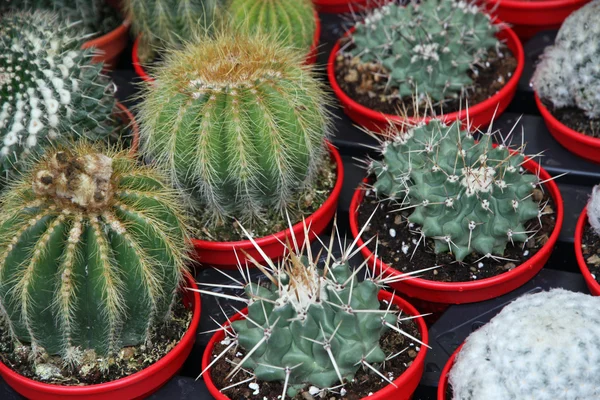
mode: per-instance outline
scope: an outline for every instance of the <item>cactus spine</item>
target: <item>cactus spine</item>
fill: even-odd
[[[405,6],[390,3],[374,10],[361,22],[357,22],[355,32],[350,35],[354,46],[348,53],[353,57],[358,57],[362,63],[377,63],[383,66],[386,71],[390,87],[397,88],[401,97],[418,95],[420,101],[426,96],[435,101],[440,101],[450,97],[456,98],[473,83],[467,72],[485,62],[489,50],[501,46],[495,35],[497,27],[493,25],[489,16],[481,11],[479,7],[466,1],[428,0],[420,3],[412,2]]]
[[[39,152],[46,146],[79,136],[78,132],[85,131],[88,138],[97,139],[107,137],[111,131],[106,124],[110,117],[114,106],[113,87],[105,76],[101,74],[102,64],[91,64],[92,50],[80,50],[83,40],[79,31],[65,22],[60,22],[57,14],[37,11],[33,13],[9,13],[0,19],[0,140],[0,172],[4,175],[20,170],[23,163],[30,154]]]
[[[229,5],[229,10],[234,26],[240,27],[243,33],[253,33],[258,32],[268,34],[273,34],[284,43],[306,53],[309,51],[314,39],[316,24],[314,15],[315,11],[312,1],[308,0],[232,0]]]
[[[423,235],[434,239],[436,253],[450,251],[459,262],[472,252],[485,256],[493,254],[503,255],[507,243],[523,242],[528,239],[526,222],[541,215],[540,206],[531,199],[533,191],[541,182],[537,175],[519,172],[525,157],[520,153],[512,153],[504,144],[494,148],[490,134],[486,135],[478,142],[457,122],[447,125],[437,119],[425,124],[419,124],[394,133],[391,139],[382,143],[383,160],[370,162],[369,172],[377,177],[373,187],[379,197],[395,199],[401,203],[403,209],[413,209],[408,221],[419,225]]]
[[[135,158],[125,152],[103,151],[86,144],[77,144],[66,150],[48,152],[2,196],[0,212],[0,304],[3,318],[15,340],[31,343],[33,349],[63,356],[68,363],[76,363],[81,350],[92,349],[103,355],[124,346],[142,343],[148,338],[149,329],[164,320],[169,314],[184,271],[186,233],[177,198],[157,169],[137,166]]]
[[[223,33],[212,39],[207,39],[169,54],[164,65],[157,69],[154,84],[147,87],[146,95],[139,109],[142,145],[146,153],[171,173],[176,185],[189,193],[192,205],[207,212],[218,221],[228,216],[246,220],[259,217],[269,208],[283,209],[305,185],[310,183],[325,154],[324,139],[328,130],[325,106],[326,100],[320,84],[309,70],[300,63],[301,56],[283,45],[260,35],[256,36]]]

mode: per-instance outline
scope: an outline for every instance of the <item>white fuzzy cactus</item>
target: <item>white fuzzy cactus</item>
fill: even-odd
[[[569,107],[574,106],[584,111],[589,118],[600,118],[600,40],[600,0],[595,0],[573,13],[565,20],[558,33],[554,45],[546,48],[541,60],[534,74],[532,82],[535,90],[542,99],[549,101],[557,108]]]
[[[449,381],[452,387],[454,400],[591,400],[600,398],[600,384],[597,379],[600,372],[600,298],[559,289],[554,289],[550,291],[522,296],[507,306],[487,324],[469,336],[458,356],[449,376]]]
[[[600,235],[600,185],[596,185],[593,189],[589,200],[587,206],[587,211],[588,221],[596,233],[596,234]]]

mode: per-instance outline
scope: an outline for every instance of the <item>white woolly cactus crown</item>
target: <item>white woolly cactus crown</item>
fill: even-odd
[[[507,306],[487,324],[469,336],[459,354],[449,376],[454,400],[538,400],[571,399],[588,400],[600,398],[600,385],[597,380],[600,370],[600,298],[555,288],[550,291],[522,296]]]
[[[600,235],[600,185],[596,185],[593,189],[589,200],[587,206],[587,211],[588,221],[596,233],[596,234]]]
[[[546,48],[541,61],[537,67],[532,80],[533,86],[540,98],[550,101],[557,108],[569,107],[573,106],[581,109],[591,118],[600,118],[600,40],[600,18],[600,0],[595,0],[571,14],[564,22],[559,31],[554,45]]]

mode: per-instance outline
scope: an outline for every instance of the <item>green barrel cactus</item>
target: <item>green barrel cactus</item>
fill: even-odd
[[[118,12],[108,5],[105,0],[4,0],[0,6],[0,11],[7,10],[42,10],[51,11],[59,14],[61,20],[69,21],[71,23],[77,23],[79,28],[91,36],[95,36],[106,33],[114,29],[120,24],[121,20],[118,16]]]
[[[528,238],[526,222],[540,215],[540,207],[532,198],[533,189],[539,185],[539,177],[520,171],[525,157],[520,153],[512,153],[507,147],[500,145],[494,148],[490,135],[486,135],[478,142],[457,122],[447,125],[437,119],[425,124],[420,124],[398,133],[393,139],[384,142],[381,150],[383,160],[370,162],[369,170],[376,178],[373,188],[379,198],[390,198],[399,201],[403,208],[413,210],[408,218],[409,222],[419,225],[424,236],[434,239],[436,253],[449,251],[460,261],[473,252],[483,255],[493,254],[502,255],[508,242],[525,242]]]
[[[412,2],[405,6],[390,3],[372,11],[363,21],[356,24],[356,30],[350,35],[353,45],[349,53],[353,57],[358,57],[362,63],[377,63],[385,68],[390,87],[397,88],[401,97],[417,95],[419,98],[427,96],[434,101],[440,101],[451,97],[456,98],[473,83],[468,72],[485,63],[490,49],[498,48],[500,44],[495,35],[498,29],[492,22],[490,16],[486,14],[476,5],[465,1],[435,0],[428,0],[420,3]]]
[[[233,25],[238,27],[245,33],[253,33],[258,32],[274,35],[286,44],[306,53],[310,50],[313,43],[316,29],[315,12],[314,6],[311,0],[231,0],[229,4],[229,11]]]
[[[155,82],[147,87],[138,115],[141,126],[141,144],[146,155],[171,173],[176,186],[188,194],[191,206],[205,211],[217,220],[229,217],[245,220],[259,217],[272,208],[284,209],[305,186],[310,184],[325,155],[325,139],[328,129],[325,95],[320,84],[309,69],[302,65],[302,56],[278,42],[260,35],[249,36],[231,33],[221,33],[215,37],[170,53],[162,66],[156,69]]]
[[[84,39],[79,30],[65,22],[61,22],[58,14],[37,11],[32,13],[24,12],[10,13],[0,18],[0,140],[0,174],[9,175],[21,169],[24,161],[31,155],[52,144],[77,137],[79,132],[86,131],[86,137],[94,140],[107,137],[112,129],[105,123],[110,120],[115,101],[113,96],[114,86],[101,72],[103,64],[92,64],[93,49],[80,50]]]
[[[138,166],[134,157],[125,152],[101,151],[87,144],[77,144],[67,149],[48,152],[5,192],[1,200],[0,215],[0,309],[3,321],[16,341],[31,344],[33,350],[62,355],[68,363],[77,363],[77,355],[86,349],[93,349],[99,354],[108,354],[125,346],[145,343],[151,327],[164,321],[169,314],[185,271],[186,249],[186,232],[178,199],[158,169]]]
[[[136,35],[141,35],[141,56],[143,60],[151,57],[156,49],[180,48],[181,44],[191,40],[197,35],[205,33],[214,23],[219,4],[224,0],[123,0],[123,5],[127,15],[132,23],[132,29]]]

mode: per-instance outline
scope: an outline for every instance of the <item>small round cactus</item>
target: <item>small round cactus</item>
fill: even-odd
[[[498,26],[493,25],[490,16],[486,14],[476,5],[464,1],[430,0],[419,4],[412,2],[405,6],[390,3],[374,10],[367,15],[362,22],[357,22],[355,31],[350,35],[353,46],[349,52],[352,57],[358,57],[362,63],[377,63],[384,67],[390,87],[398,88],[400,97],[417,95],[419,99],[426,96],[435,102],[450,98],[456,98],[472,84],[472,80],[467,73],[486,60],[490,49],[498,48],[500,44],[495,35]]]
[[[217,221],[229,217],[246,220],[264,215],[266,210],[274,208],[283,210],[306,185],[310,184],[325,155],[325,139],[328,129],[325,95],[320,84],[309,69],[301,64],[301,55],[280,43],[260,35],[249,36],[231,33],[222,33],[211,39],[189,45],[183,50],[170,52],[164,64],[156,69],[154,84],[148,86],[138,114],[141,125],[141,143],[146,155],[170,172],[176,185],[190,195],[191,205],[208,213]]]
[[[488,323],[470,335],[459,353],[449,375],[454,400],[500,400],[513,399],[532,400],[555,399],[600,399],[600,386],[596,381],[599,372],[600,358],[600,323],[599,314],[600,298],[559,289],[554,289],[547,292],[524,295],[508,305]]]
[[[205,33],[214,23],[219,4],[223,0],[123,0],[123,5],[128,17],[132,22],[132,29],[136,35],[141,35],[141,52],[142,59],[147,59],[153,55],[156,49],[168,49],[181,47],[182,43],[194,39],[197,35]]]
[[[404,209],[413,210],[408,218],[410,222],[419,225],[424,236],[434,239],[436,253],[449,251],[460,261],[473,252],[486,256],[491,254],[502,255],[508,243],[523,242],[528,239],[526,222],[541,215],[540,207],[532,198],[533,191],[540,181],[538,176],[520,171],[525,158],[520,152],[513,153],[503,145],[493,147],[491,135],[486,135],[478,142],[464,129],[458,121],[448,125],[438,120],[433,120],[427,124],[419,124],[394,133],[391,139],[382,143],[381,151],[383,160],[370,162],[369,172],[377,178],[372,187],[380,198],[390,198],[399,201]]]
[[[106,122],[110,119],[114,105],[113,86],[101,72],[103,64],[92,64],[93,49],[80,50],[84,40],[77,28],[60,21],[57,14],[38,11],[32,13],[22,12],[10,13],[0,18],[0,140],[0,174],[5,175],[20,170],[22,164],[30,154],[38,152],[46,146],[79,136],[78,132],[86,131],[86,137],[94,140],[107,137],[111,131]]]
[[[157,169],[138,166],[134,157],[125,152],[103,151],[86,144],[78,144],[65,149],[48,152],[14,183],[1,199],[0,222],[0,309],[4,322],[15,341],[31,343],[33,350],[59,354],[69,363],[77,363],[81,350],[92,349],[103,355],[125,346],[144,343],[152,327],[164,321],[169,315],[185,270],[187,236],[177,197]]]
[[[597,18],[600,12],[600,1],[596,0],[591,2],[571,14],[563,23],[556,38],[554,45],[546,48],[536,69],[532,81],[535,90],[541,99],[549,101],[555,108],[576,107],[584,111],[589,118],[600,118],[600,44],[597,39],[600,35],[600,25]]]
[[[253,33],[258,32],[274,35],[284,43],[306,53],[310,50],[313,43],[316,26],[314,5],[311,0],[232,0],[229,4],[229,12],[234,26],[238,27],[245,33]]]

